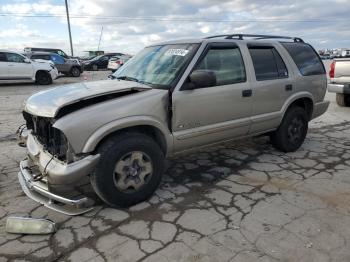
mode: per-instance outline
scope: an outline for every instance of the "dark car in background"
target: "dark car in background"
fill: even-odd
[[[125,55],[121,53],[107,53],[102,55],[97,56],[91,60],[83,61],[84,66],[84,70],[91,71],[91,70],[94,71],[101,69],[107,69],[108,63],[111,58],[115,56]]]
[[[78,60],[74,59],[68,59],[61,56],[55,53],[45,52],[32,52],[34,53],[29,53],[28,52],[27,57],[33,60],[48,60],[52,61],[55,65],[58,71],[63,74],[68,75],[75,77],[79,77],[80,75],[83,71],[83,67]]]

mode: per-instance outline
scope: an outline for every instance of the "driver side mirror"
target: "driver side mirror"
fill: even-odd
[[[195,70],[190,74],[188,78],[188,82],[185,83],[182,89],[183,90],[192,90],[198,88],[203,88],[208,87],[215,86],[217,81],[216,78],[215,72],[210,70]]]
[[[24,61],[26,63],[31,63],[31,60],[29,58],[25,58]]]

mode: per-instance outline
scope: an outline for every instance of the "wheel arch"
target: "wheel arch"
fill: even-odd
[[[298,93],[291,97],[285,104],[283,110],[283,115],[282,120],[287,110],[293,106],[298,106],[304,109],[306,112],[308,116],[308,120],[310,121],[312,119],[314,104],[313,96],[310,93],[306,92],[301,92],[303,93]]]
[[[126,132],[138,132],[150,136],[160,147],[165,155],[167,155],[171,152],[172,148],[172,136],[170,132],[158,122],[144,121],[128,121],[125,119],[121,121],[112,122],[100,128],[93,133],[88,139],[85,144],[83,148],[82,153],[86,153],[95,151],[98,147],[102,143],[112,136]]]

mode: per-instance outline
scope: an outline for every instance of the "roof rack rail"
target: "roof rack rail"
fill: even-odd
[[[206,37],[205,38],[205,39],[209,39],[214,38],[223,37],[226,39],[232,39],[236,38],[239,40],[243,40],[243,37],[252,37],[255,39],[253,40],[270,39],[289,39],[294,41],[295,42],[299,42],[303,43],[304,41],[300,38],[296,37],[282,36],[268,35],[250,34],[224,34],[222,35],[217,35]]]

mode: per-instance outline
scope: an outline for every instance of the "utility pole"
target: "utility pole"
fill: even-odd
[[[74,56],[73,51],[72,37],[71,34],[70,22],[69,13],[67,0],[65,0],[66,11],[67,19],[68,28],[69,34],[70,44],[71,52],[71,56]]]
[[[98,46],[97,52],[98,50],[99,52],[100,44],[101,40],[103,31],[103,25],[101,29],[100,36]]]

